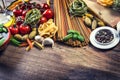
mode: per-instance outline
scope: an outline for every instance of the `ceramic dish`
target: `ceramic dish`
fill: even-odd
[[[118,22],[117,25],[117,30],[119,33],[120,36],[120,22]]]
[[[11,34],[9,28],[7,33],[1,33],[5,39],[5,40],[2,44],[1,42],[0,51],[1,51],[5,49],[10,40],[10,38]]]
[[[119,33],[114,29],[110,27],[106,26],[102,27],[97,28],[91,32],[90,37],[90,41],[93,46],[100,49],[109,49],[115,47],[119,42]],[[97,41],[96,37],[95,39],[97,33],[102,30],[106,30],[110,31],[113,35],[113,39],[109,42],[108,43],[104,43]]]

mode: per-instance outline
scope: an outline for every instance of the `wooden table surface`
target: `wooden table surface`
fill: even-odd
[[[0,59],[0,80],[120,80],[120,44],[119,44],[114,48],[110,50],[107,50],[105,51],[94,48],[91,44],[82,48],[75,48],[64,45],[56,42],[54,47],[52,48],[46,47],[45,49],[41,50],[34,48],[30,51],[29,52],[25,51],[25,48],[20,48],[9,45],[8,46],[5,51],[1,52],[0,53],[1,54]]]

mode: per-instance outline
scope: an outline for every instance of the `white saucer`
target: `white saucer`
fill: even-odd
[[[118,44],[120,39],[119,38],[119,33],[113,28],[106,26],[102,27],[97,28],[91,32],[90,37],[90,41],[93,46],[100,49],[110,49],[114,47]],[[113,34],[114,35],[114,39],[111,43],[107,44],[100,44],[95,41],[95,35],[99,30],[103,30],[101,29],[106,29],[110,30]]]
[[[119,33],[120,36],[120,22],[118,22],[117,25],[117,30]]]

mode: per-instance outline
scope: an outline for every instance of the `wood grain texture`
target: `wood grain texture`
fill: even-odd
[[[120,44],[118,45],[114,48],[110,50],[103,51],[95,48],[91,45],[81,48],[75,48],[67,46],[63,44],[59,43],[56,42],[55,46],[52,48],[46,47],[46,48],[42,50],[38,50],[37,48],[33,48],[31,51],[27,52],[26,52],[24,47],[22,48],[15,47],[9,44],[5,51],[1,52],[0,53],[1,54],[0,59],[0,80],[119,80],[120,78]]]
[[[9,45],[6,50],[1,53],[2,54],[0,57],[0,79],[3,80],[119,80],[120,76],[120,51],[119,49],[120,45],[119,45],[115,48],[111,50],[105,51],[103,51],[93,48],[91,45],[86,47],[80,48],[75,48],[61,45],[57,43],[53,48],[46,48],[43,50],[39,50],[35,48],[33,48],[30,52],[26,52],[25,49],[26,48],[19,48]]]

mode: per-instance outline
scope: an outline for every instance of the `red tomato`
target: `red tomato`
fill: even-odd
[[[30,10],[25,10],[21,13],[23,14],[21,15],[25,17],[27,12]]]
[[[22,9],[17,9],[17,8],[13,10],[14,15],[17,17],[18,16],[22,16]]]
[[[25,24],[21,24],[19,28],[20,33],[24,35],[25,34],[26,34],[30,33],[31,29],[29,28],[31,27]]]
[[[40,20],[41,25],[42,24],[46,22],[47,22],[47,18],[45,17],[41,17]]]
[[[53,18],[53,14],[54,15],[52,10],[50,9],[48,9],[43,12],[43,16],[47,18],[48,19]]]
[[[47,3],[43,3],[42,6],[43,9],[50,9],[50,7]]]
[[[15,25],[14,25],[9,28],[12,35],[18,34],[19,32],[19,30],[17,26]]]

